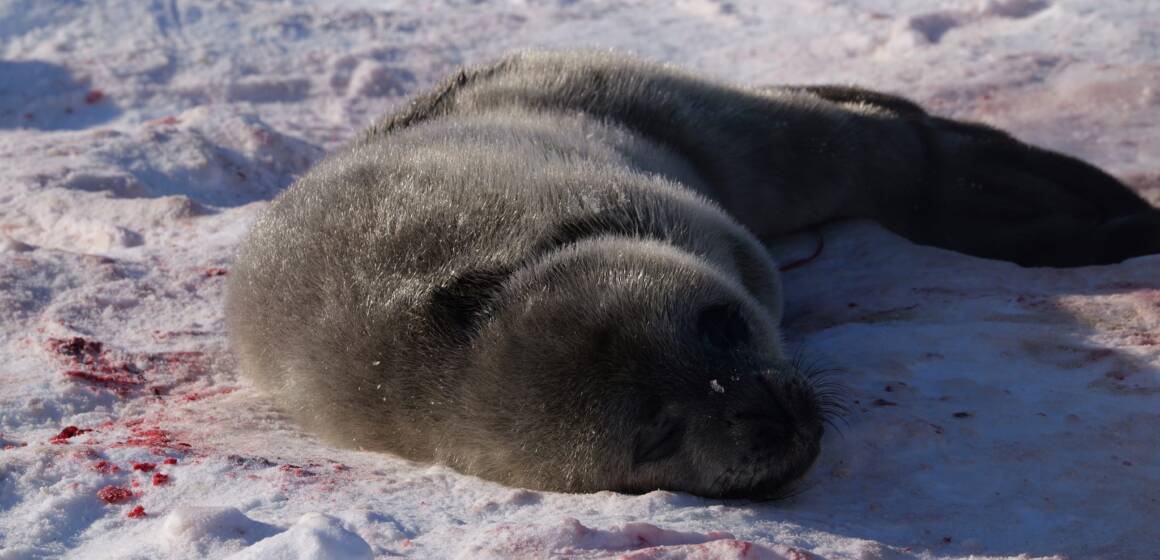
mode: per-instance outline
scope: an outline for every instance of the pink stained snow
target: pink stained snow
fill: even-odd
[[[408,556],[418,558],[781,558],[1150,557],[1160,543],[1160,268],[1160,256],[1075,270],[1026,269],[914,245],[868,223],[824,227],[825,251],[815,260],[784,275],[789,346],[840,372],[853,408],[840,433],[827,433],[822,456],[797,497],[776,503],[720,502],[677,493],[564,495],[516,489],[383,455],[336,449],[298,431],[240,376],[225,344],[221,306],[234,246],[269,200],[320,157],[397,104],[457,68],[526,47],[609,47],[660,59],[742,84],[853,83],[908,95],[939,113],[998,125],[1029,141],[1089,159],[1160,201],[1160,14],[1148,1],[970,0],[559,2],[440,1],[232,2],[185,0],[148,4],[130,0],[72,4],[7,0],[0,13],[0,558],[300,558]],[[808,235],[771,248],[785,263],[809,254],[815,243]]]

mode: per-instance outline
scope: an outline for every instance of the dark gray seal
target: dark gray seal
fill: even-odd
[[[526,54],[460,73],[323,161],[275,200],[242,245],[231,275],[227,308],[230,333],[243,370],[307,428],[336,443],[431,462],[515,486],[568,492],[676,490],[717,497],[772,498],[805,472],[817,456],[832,394],[787,360],[780,343],[781,296],[776,267],[759,241],[840,218],[867,217],[917,242],[1027,265],[1067,266],[1103,263],[1160,251],[1160,213],[1114,179],[1082,161],[1024,144],[993,128],[931,116],[909,100],[845,86],[744,89],[699,79],[669,67],[606,54]]]

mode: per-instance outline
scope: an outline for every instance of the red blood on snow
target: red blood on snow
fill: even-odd
[[[117,466],[112,464],[105,460],[100,460],[92,465],[90,469],[103,474],[114,474],[120,472],[121,469]]]
[[[169,479],[169,475],[161,473],[154,473],[152,477],[152,484],[155,486],[159,486],[168,483]]]
[[[97,493],[97,497],[106,503],[113,504],[122,503],[129,500],[133,497],[133,493],[128,489],[111,485],[101,488]]]
[[[137,376],[133,375],[129,372],[105,374],[74,370],[65,371],[65,375],[71,378],[84,380],[112,387],[119,387],[124,388],[142,384],[143,380]]]
[[[166,458],[163,462],[164,464],[169,465],[176,465],[178,462],[176,458],[169,457],[171,458]]]
[[[150,472],[157,468],[155,463],[142,462],[144,463],[133,463],[131,468],[135,471]]]
[[[74,337],[70,339],[49,339],[49,343],[58,353],[68,355],[78,359],[82,358],[86,355],[95,355],[100,354],[103,348],[103,344],[98,341],[89,341],[81,337]]]
[[[131,510],[127,513],[127,517],[135,519],[143,518],[147,515],[145,511],[143,506],[137,505]]]
[[[105,96],[104,92],[99,89],[91,89],[86,95],[84,99],[85,103],[89,105],[93,105],[100,102]]]
[[[50,443],[55,444],[67,444],[69,439],[78,435],[79,435],[93,431],[90,429],[81,429],[75,426],[66,426],[60,433],[50,439]]]

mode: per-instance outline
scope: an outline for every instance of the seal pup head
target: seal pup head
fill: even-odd
[[[436,458],[465,472],[514,485],[547,490],[580,492],[603,490],[634,492],[668,489],[712,497],[772,498],[807,471],[819,453],[824,418],[822,402],[808,380],[784,360],[775,318],[732,277],[704,259],[662,243],[635,238],[603,236],[567,245],[491,284],[491,297],[482,303],[446,298],[439,313],[456,322],[446,330],[471,332],[463,356],[461,389],[435,450]],[[462,292],[478,298],[488,277],[468,275],[470,287]]]

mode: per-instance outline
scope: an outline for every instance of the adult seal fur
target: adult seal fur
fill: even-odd
[[[899,97],[844,86],[744,88],[707,81],[662,65],[605,54],[525,54],[459,73],[321,162],[278,197],[253,228],[236,258],[228,294],[227,319],[240,367],[306,428],[340,445],[383,451],[521,487],[569,492],[674,490],[715,497],[771,498],[808,470],[818,453],[830,395],[787,360],[780,342],[781,295],[777,269],[759,241],[845,217],[869,218],[917,242],[1036,267],[1111,263],[1160,250],[1160,213],[1104,172],[1081,161],[1022,143],[991,127],[940,118]]]

